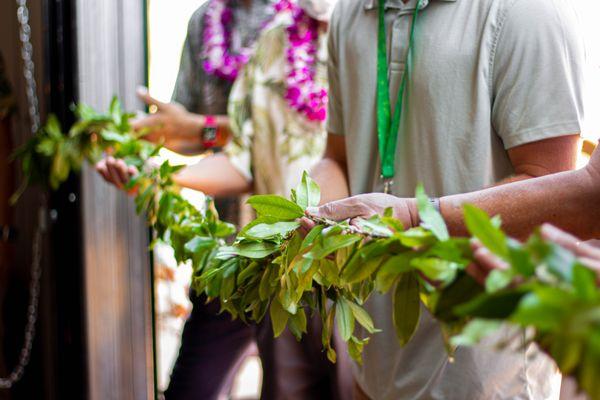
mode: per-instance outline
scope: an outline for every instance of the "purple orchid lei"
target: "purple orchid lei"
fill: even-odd
[[[233,21],[233,12],[229,5],[229,0],[211,0],[205,15],[205,23],[203,35],[204,46],[203,53],[204,62],[203,66],[206,73],[213,75],[225,80],[233,82],[237,77],[240,70],[248,61],[251,53],[249,48],[242,48],[238,55],[230,53],[229,50],[231,43],[231,25]]]
[[[291,108],[303,114],[311,121],[321,122],[325,120],[328,97],[327,90],[315,82],[319,34],[318,21],[310,17],[296,3],[289,0],[281,0],[276,6],[276,11],[280,12],[286,10],[292,14],[293,22],[287,29],[289,46],[287,50],[287,67],[286,92],[285,97]]]
[[[285,98],[291,108],[306,116],[311,121],[323,122],[326,117],[326,108],[328,97],[326,89],[315,82],[315,69],[317,57],[319,32],[318,22],[309,16],[292,0],[281,0],[274,5],[275,13],[290,12],[293,22],[287,29],[289,47],[286,52],[287,64],[286,91]],[[207,73],[229,81],[234,81],[242,67],[248,62],[251,52],[249,48],[245,48],[238,54],[228,53],[231,40],[231,28],[233,13],[228,4],[230,0],[211,0],[205,17],[204,40],[204,68]]]

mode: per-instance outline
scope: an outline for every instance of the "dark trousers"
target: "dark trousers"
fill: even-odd
[[[228,313],[218,314],[219,308],[218,301],[205,305],[206,297],[192,297],[193,308],[190,316],[184,327],[179,353],[171,375],[169,386],[165,393],[165,400],[217,400],[218,396],[228,380],[230,380],[233,367],[239,360],[253,338],[252,328],[240,321],[232,321]]]
[[[351,398],[352,384],[351,373],[345,353],[346,349],[338,349],[338,363],[334,365],[328,361],[322,349],[320,323],[318,318],[309,319],[309,332],[300,343],[287,331],[278,339],[274,340],[270,320],[266,319],[258,325],[249,326],[237,320],[233,322],[228,313],[218,314],[219,305],[216,301],[205,305],[206,297],[193,297],[193,309],[190,317],[185,325],[179,354],[171,376],[171,380],[165,395],[165,400],[216,400],[230,385],[235,368],[253,340],[257,342],[263,370],[263,378],[261,400],[346,400]]]

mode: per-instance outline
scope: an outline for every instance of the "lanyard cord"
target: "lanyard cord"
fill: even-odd
[[[394,176],[396,152],[402,113],[404,105],[404,96],[410,72],[411,55],[414,44],[420,1],[418,0],[413,14],[405,65],[396,105],[392,119],[390,96],[390,85],[388,71],[387,46],[385,21],[385,0],[378,0],[379,4],[377,74],[377,121],[378,143],[381,162],[381,177],[389,181],[385,186],[388,193],[391,180]]]

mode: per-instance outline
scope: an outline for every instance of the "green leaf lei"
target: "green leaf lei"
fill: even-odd
[[[106,149],[142,171],[128,184],[128,189],[135,188],[138,213],[145,213],[158,238],[174,247],[177,262],[192,262],[194,290],[220,302],[222,310],[241,320],[259,322],[269,313],[275,337],[287,327],[298,339],[306,332],[308,315],[316,312],[323,322],[322,342],[330,360],[335,361],[336,354],[330,343],[335,324],[352,358],[361,363],[363,348],[378,330],[364,306],[370,295],[392,291],[393,311],[392,318],[400,345],[408,344],[417,329],[422,303],[440,323],[450,357],[457,346],[473,345],[501,328],[514,331],[514,337],[523,339],[521,346],[535,341],[554,359],[563,373],[574,377],[592,399],[600,399],[600,299],[595,274],[564,249],[534,234],[523,244],[509,238],[501,231],[499,218],[490,218],[483,211],[471,206],[464,207],[465,221],[469,232],[509,265],[508,269],[491,272],[483,288],[464,272],[472,257],[468,238],[451,238],[439,212],[430,205],[422,188],[416,190],[422,226],[406,230],[389,213],[359,222],[358,227],[322,219],[305,237],[300,233],[298,219],[307,207],[316,206],[320,199],[319,187],[306,174],[289,200],[279,196],[253,196],[248,202],[257,212],[257,219],[241,230],[233,242],[226,241],[236,230],[231,224],[220,221],[209,198],[204,211],[199,211],[181,196],[171,177],[180,167],[165,162],[157,169],[144,168],[148,159],[156,155],[160,147],[143,140],[142,135],[132,131],[129,121],[132,115],[124,113],[115,98],[107,114],[100,114],[82,104],[73,109],[78,120],[65,135],[56,118],[50,117],[45,127],[17,152],[27,179],[21,191],[30,183],[40,183],[55,189],[86,161],[95,163]]]

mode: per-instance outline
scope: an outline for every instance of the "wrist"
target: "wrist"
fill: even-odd
[[[191,138],[198,138],[198,133],[202,131],[202,130],[205,125],[205,116],[191,113],[188,113],[186,117],[186,123],[185,136]]]
[[[225,115],[205,115],[203,118],[203,127],[200,132],[200,140],[202,145],[205,149],[225,147],[229,125],[229,118]]]

